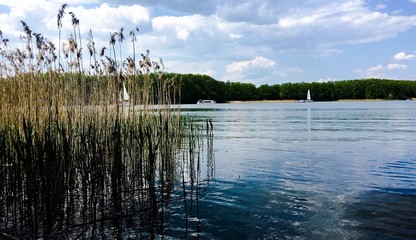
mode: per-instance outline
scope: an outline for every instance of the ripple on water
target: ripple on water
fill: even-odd
[[[416,189],[381,189],[377,190],[367,191],[359,195],[356,202],[348,203],[344,218],[350,222],[349,228],[356,232],[359,238],[366,239],[416,239],[416,210],[415,206],[416,202]]]
[[[267,238],[274,237],[290,239],[305,235],[311,230],[308,222],[314,213],[316,203],[314,199],[309,199],[310,193],[278,187],[274,189],[267,184],[259,182],[254,182],[243,180],[230,181],[217,179],[217,180],[210,182],[209,190],[207,194],[200,199],[200,204],[201,216],[209,216],[202,227],[202,231],[211,233],[212,237],[223,239],[231,238],[235,239],[236,237],[244,239],[251,238]]]
[[[396,183],[397,187],[402,186],[400,185],[414,186],[416,190],[416,179],[415,175],[416,171],[416,161],[405,160],[401,160],[399,159],[387,162],[372,169],[370,173],[375,176],[381,179],[386,179],[392,183]]]

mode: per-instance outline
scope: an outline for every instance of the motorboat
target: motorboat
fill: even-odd
[[[216,104],[216,101],[214,100],[199,100],[198,99],[197,104]]]

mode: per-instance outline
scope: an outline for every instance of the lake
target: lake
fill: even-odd
[[[214,137],[213,141],[215,164],[214,171],[207,175],[199,196],[198,214],[189,220],[188,236],[206,239],[390,239],[416,239],[416,101],[380,101],[376,102],[325,102],[303,103],[259,103],[188,105],[181,106],[183,114],[199,119],[211,118],[214,126]],[[173,205],[170,210],[171,218],[165,230],[167,236],[182,238],[183,234],[183,222],[178,199],[178,206]]]

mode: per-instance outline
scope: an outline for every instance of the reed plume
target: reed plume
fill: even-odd
[[[64,3],[65,4],[62,4],[60,9],[58,10],[57,19],[57,25],[59,34],[58,41],[58,60],[59,70],[61,70],[61,54],[60,56],[61,50],[61,35],[62,21],[62,17],[63,19],[65,12],[66,7],[67,9],[68,4]]]

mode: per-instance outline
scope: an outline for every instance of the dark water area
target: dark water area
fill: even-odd
[[[259,103],[196,105],[182,105],[182,113],[202,118],[213,118],[214,130],[215,174],[200,193],[198,226],[191,230],[192,236],[209,239],[416,239],[416,101],[385,101],[380,102],[325,102],[303,103]],[[173,229],[166,234],[175,237],[180,237]]]

